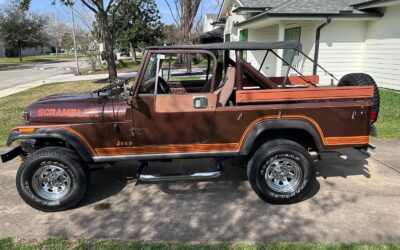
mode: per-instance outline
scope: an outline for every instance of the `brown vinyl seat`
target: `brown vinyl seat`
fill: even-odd
[[[234,89],[235,84],[235,80],[236,70],[234,67],[228,67],[227,70],[225,77],[222,83],[213,93],[217,95],[217,106],[226,106],[227,103]]]
[[[214,77],[215,77],[215,83],[218,85],[222,80],[223,66],[222,62],[218,62],[217,65],[216,73]],[[201,91],[203,93],[209,93],[211,89],[211,85],[212,79],[211,77],[205,84],[202,88]]]

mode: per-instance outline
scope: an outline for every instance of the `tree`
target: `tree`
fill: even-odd
[[[22,49],[28,47],[40,46],[44,46],[48,41],[48,37],[46,34],[47,17],[37,14],[28,13],[15,5],[9,5],[5,8],[4,13],[0,13],[0,35],[7,46],[11,47],[18,52],[20,62],[22,62]]]
[[[193,26],[201,1],[202,0],[173,0],[171,5],[170,0],[165,0],[166,3],[170,10],[172,16],[175,22],[179,28],[181,33],[182,40],[182,44],[190,44],[192,40],[191,33]],[[186,58],[188,72],[191,72],[191,61],[190,57]]]
[[[68,40],[68,36],[69,36],[71,31],[71,27],[67,26],[56,17],[51,17],[53,18],[49,18],[48,32],[49,38],[49,43],[55,48],[56,56],[57,56],[59,51],[63,48],[71,48],[68,46],[66,46],[65,40]],[[73,38],[69,39],[72,44],[72,39]]]
[[[171,24],[169,25],[164,25],[163,27],[163,31],[164,43],[168,45],[173,45],[177,44],[181,40],[179,28],[175,25]]]
[[[101,32],[101,36],[104,44],[106,59],[108,67],[109,79],[113,80],[117,78],[117,73],[115,59],[114,55],[115,33],[120,27],[115,25],[115,15],[117,11],[121,8],[121,5],[127,0],[109,0],[108,4],[104,4],[104,0],[80,0],[81,3],[87,8],[94,13]],[[30,4],[31,0],[19,0],[20,8],[24,10],[29,9]],[[58,0],[66,6],[73,6],[76,2],[73,0]],[[56,2],[56,0],[51,0],[52,4]]]
[[[161,19],[155,0],[140,1],[138,0],[127,0],[116,14],[116,18],[115,23],[120,23],[126,28],[121,30],[117,35],[117,44],[121,47],[128,48],[129,46],[131,53],[133,62],[137,64],[136,53],[136,49],[140,43],[148,45],[155,45],[163,35],[162,28]]]

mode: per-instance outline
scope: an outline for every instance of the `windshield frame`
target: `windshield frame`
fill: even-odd
[[[138,70],[138,74],[135,80],[133,88],[134,92],[133,95],[134,97],[138,96],[140,86],[138,85],[143,83],[144,76],[151,57],[152,55],[156,54],[207,54],[212,59],[210,60],[214,60],[214,63],[212,71],[213,72],[211,80],[211,91],[209,92],[213,92],[216,88],[215,78],[215,74],[217,69],[217,59],[215,55],[211,52],[207,50],[146,50],[143,56],[144,60],[142,60],[142,62]]]

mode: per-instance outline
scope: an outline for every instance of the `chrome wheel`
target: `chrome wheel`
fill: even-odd
[[[299,164],[295,161],[291,159],[287,158],[278,158],[269,163],[264,174],[267,186],[276,192],[283,193],[290,193],[296,191],[299,187],[301,183],[303,176],[302,170]]]
[[[33,191],[40,197],[44,199],[53,201],[58,200],[66,196],[71,189],[72,180],[71,177],[67,171],[60,167],[55,165],[45,165],[43,164],[34,174],[32,178],[32,183]]]

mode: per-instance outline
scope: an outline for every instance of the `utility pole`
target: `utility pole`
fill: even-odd
[[[75,30],[74,15],[74,11],[72,5],[70,6],[71,10],[71,16],[73,28],[72,30],[73,36],[74,52],[76,64],[76,75],[78,75],[80,74],[78,58],[77,53],[76,39]]]

